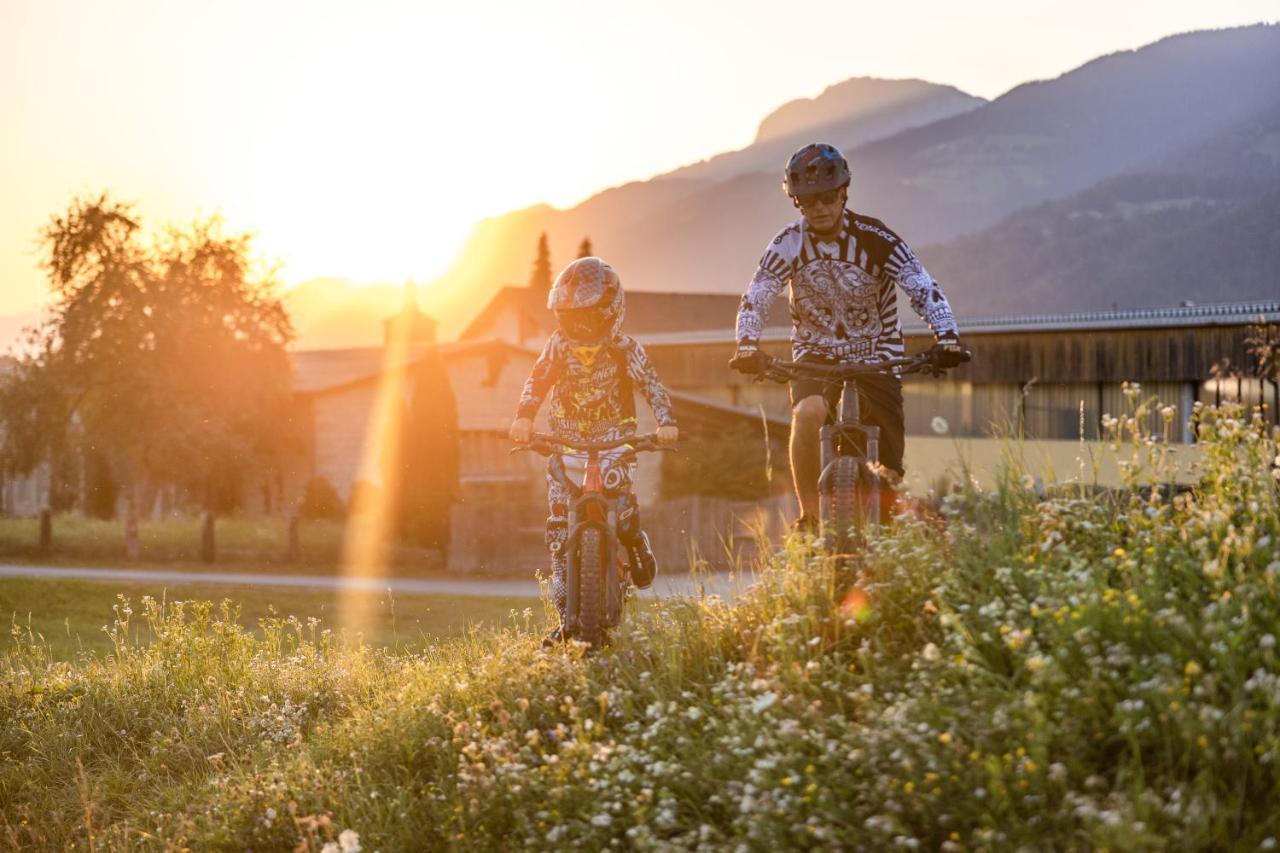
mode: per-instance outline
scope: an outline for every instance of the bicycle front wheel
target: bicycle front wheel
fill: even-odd
[[[822,520],[827,530],[828,542],[831,548],[838,553],[848,552],[857,542],[868,525],[873,524],[876,511],[872,478],[866,469],[862,458],[853,456],[838,456],[831,464],[825,492],[822,497]]]
[[[579,562],[579,638],[594,648],[601,643],[606,620],[603,540],[602,533],[597,527],[584,527],[581,532],[578,544]]]

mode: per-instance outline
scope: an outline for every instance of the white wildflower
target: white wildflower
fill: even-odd
[[[613,821],[612,816],[606,813],[594,815],[591,819],[591,825],[598,827],[607,827],[611,825]]]
[[[361,849],[358,833],[350,829],[345,829],[339,834],[338,841],[340,847],[341,853],[360,853]]]
[[[1260,644],[1263,649],[1271,649],[1275,647],[1276,643],[1276,639],[1273,634],[1267,633],[1260,638]]]
[[[937,645],[931,642],[925,645],[921,654],[924,659],[931,662],[939,660],[941,655]]]
[[[1222,575],[1224,568],[1216,558],[1205,562],[1202,568],[1202,572],[1206,578],[1214,579]]]
[[[324,844],[321,849],[321,853],[341,853],[341,850],[337,842],[329,841]]]
[[[701,709],[695,706],[691,706],[686,710],[685,715],[688,720],[693,721],[699,720],[703,715]]]
[[[772,706],[777,702],[778,698],[776,694],[772,692],[766,692],[754,700],[752,704],[752,710],[756,713],[760,713],[766,710]]]

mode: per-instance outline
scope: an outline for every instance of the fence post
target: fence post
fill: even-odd
[[[299,518],[296,514],[289,517],[287,532],[287,545],[286,558],[288,562],[295,563],[300,560],[301,553],[299,537]]]
[[[215,548],[214,515],[210,512],[205,512],[202,517],[201,560],[206,563],[215,563],[216,553]]]
[[[39,550],[43,553],[47,553],[51,551],[52,547],[52,537],[51,510],[47,507],[41,510],[39,517]]]

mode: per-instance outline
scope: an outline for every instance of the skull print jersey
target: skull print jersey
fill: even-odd
[[[670,398],[641,345],[629,336],[620,335],[603,344],[588,346],[574,343],[556,331],[551,335],[525,383],[517,412],[519,417],[534,418],[549,390],[551,394],[549,419],[552,432],[557,435],[585,441],[602,441],[632,435],[637,431],[634,393],[637,389],[648,402],[659,425],[675,425]]]
[[[840,362],[872,362],[904,354],[903,335],[897,312],[895,284],[906,293],[914,311],[927,322],[937,338],[958,334],[950,305],[936,282],[903,241],[880,221],[846,210],[839,238],[831,242],[819,242],[800,219],[780,231],[765,252],[740,304],[736,332],[739,343],[758,342],[772,302],[785,287],[790,286],[793,358],[813,357]]]

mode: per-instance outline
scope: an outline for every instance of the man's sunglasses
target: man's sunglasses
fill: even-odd
[[[802,208],[811,207],[818,204],[829,205],[838,202],[842,188],[835,189],[823,192],[796,196],[795,201],[798,206]]]

